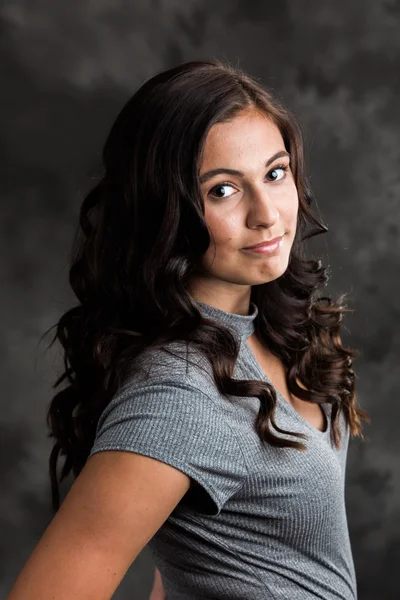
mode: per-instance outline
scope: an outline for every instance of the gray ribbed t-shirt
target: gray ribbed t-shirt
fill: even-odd
[[[303,441],[309,447],[306,452],[262,444],[253,426],[260,402],[257,397],[244,398],[233,396],[228,400],[220,395],[213,379],[211,366],[196,350],[180,341],[168,345],[169,352],[150,350],[142,354],[143,369],[122,386],[101,415],[90,455],[105,450],[119,450],[140,453],[167,463],[186,473],[191,479],[190,489],[148,544],[155,562],[162,575],[167,600],[227,599],[232,600],[353,600],[357,598],[356,580],[345,507],[345,471],[349,431],[342,415],[341,423],[342,447],[337,451],[331,442],[329,417],[326,431],[321,432],[309,423],[277,392],[276,423],[283,429],[308,434],[304,440],[286,434],[276,433],[281,437]],[[234,373],[234,379],[255,379],[271,382],[260,367],[246,341],[253,334],[258,308],[252,301],[249,315],[237,315],[197,302],[202,314],[229,327],[240,340],[240,350]],[[324,413],[330,417],[330,404],[323,404]]]

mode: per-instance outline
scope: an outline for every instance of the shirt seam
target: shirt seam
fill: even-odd
[[[253,574],[259,581],[262,585],[264,589],[267,589],[270,594],[272,600],[279,600],[272,592],[271,588],[267,584],[262,578],[257,571],[253,566],[246,563]],[[228,546],[221,540],[219,540],[220,545],[223,546],[224,550],[228,552],[233,554],[238,560],[243,562],[241,556],[232,545]],[[207,529],[209,533],[213,534],[213,532],[205,522],[203,518],[197,514],[193,514],[192,516],[199,524]]]
[[[167,386],[169,385],[174,386],[180,383],[183,383],[194,392],[196,392],[205,397],[211,402],[212,408],[214,412],[220,412],[219,408],[215,399],[210,396],[202,390],[193,386],[193,384],[185,382],[178,382],[172,380],[168,381],[161,381],[154,384],[150,384],[141,386],[134,389],[134,391],[141,391],[154,386],[154,385]],[[228,426],[240,449],[241,454],[243,462],[246,468],[247,474],[246,478],[250,475],[250,471],[249,466],[243,451],[242,445],[238,436],[228,421],[226,421],[227,426]],[[231,411],[231,409],[227,408]]]

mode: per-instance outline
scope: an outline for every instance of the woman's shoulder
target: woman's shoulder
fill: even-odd
[[[141,387],[165,382],[182,384],[211,393],[215,387],[210,363],[204,355],[191,344],[184,341],[174,341],[167,344],[161,349],[151,348],[144,350],[136,360],[131,374],[124,385]]]

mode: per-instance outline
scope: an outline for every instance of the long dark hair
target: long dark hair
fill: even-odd
[[[198,172],[207,133],[215,123],[227,121],[245,109],[253,107],[268,115],[279,129],[291,158],[292,170],[299,197],[298,225],[287,269],[277,280],[252,287],[251,298],[260,310],[254,324],[257,334],[286,366],[288,390],[297,397],[316,403],[331,403],[332,438],[337,448],[340,444],[339,415],[344,414],[352,436],[362,436],[360,419],[370,421],[367,413],[356,406],[355,377],[351,363],[357,351],[342,346],[340,331],[343,315],[348,310],[343,303],[344,294],[335,302],[316,293],[330,279],[320,260],[305,259],[303,241],[328,230],[311,212],[312,195],[304,170],[304,155],[301,128],[294,117],[254,78],[226,62],[208,60],[188,62],[157,74],[142,85],[119,113],[106,141],[103,152],[104,172],[101,179],[84,199],[72,250],[69,281],[79,303],[60,317],[51,346],[57,338],[63,347],[64,371],[54,384],[55,389],[66,379],[67,385],[52,397],[47,414],[47,424],[55,441],[49,460],[53,507],[56,511],[60,505],[57,472],[58,455],[65,456],[60,482],[72,471],[76,478],[85,464],[94,440],[99,416],[133,368],[135,361],[145,349],[160,348],[177,339],[191,343],[210,360],[218,390],[224,395],[259,397],[260,407],[256,422],[256,430],[261,440],[275,446],[306,450],[304,443],[277,437],[271,429],[271,425],[279,432],[304,437],[301,433],[286,432],[276,425],[273,415],[277,400],[275,389],[265,381],[236,381],[232,378],[239,346],[231,332],[219,324],[202,316],[188,292],[188,283],[198,269],[200,259],[210,245],[210,233],[206,225]]]

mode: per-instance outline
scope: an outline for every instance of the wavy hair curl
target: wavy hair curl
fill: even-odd
[[[352,362],[357,352],[343,346],[340,335],[341,324],[346,308],[343,295],[336,300],[318,294],[318,289],[329,281],[328,270],[319,260],[305,259],[303,241],[328,230],[311,212],[313,197],[305,172],[302,133],[296,118],[265,87],[238,67],[214,59],[188,62],[157,74],[142,85],[121,110],[106,140],[102,155],[104,171],[101,179],[83,200],[71,253],[69,281],[79,303],[59,318],[51,345],[57,340],[62,344],[64,371],[52,387],[57,388],[65,379],[67,385],[52,397],[47,414],[48,436],[55,440],[49,459],[53,509],[60,507],[57,465],[59,455],[65,456],[60,482],[72,471],[76,478],[85,464],[94,441],[99,417],[129,373],[141,353],[148,348],[163,348],[172,341],[180,339],[192,344],[210,360],[217,386],[222,395],[259,397],[260,407],[255,424],[260,439],[271,445],[306,450],[304,443],[277,437],[272,430],[301,437],[305,435],[279,429],[273,418],[277,397],[273,386],[264,381],[232,379],[240,346],[230,331],[219,324],[202,316],[188,292],[189,280],[198,272],[199,260],[210,245],[210,234],[204,216],[204,205],[199,182],[199,167],[207,133],[214,124],[231,119],[245,109],[254,108],[268,116],[278,126],[291,159],[292,170],[299,198],[297,230],[286,272],[274,281],[252,287],[251,298],[260,309],[254,325],[257,335],[285,365],[289,392],[302,399],[316,403],[332,403],[331,420],[333,441],[336,447],[340,445],[339,414],[343,412],[352,436],[362,436],[361,420],[370,421],[367,413],[356,406],[355,379]]]

